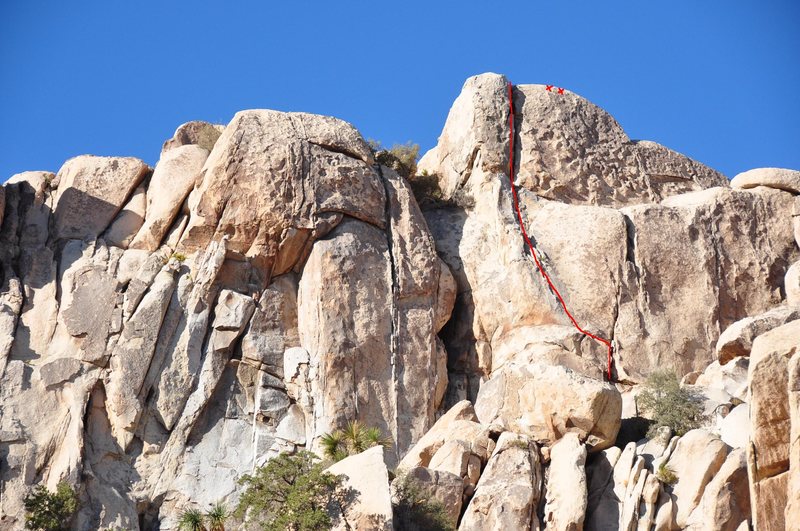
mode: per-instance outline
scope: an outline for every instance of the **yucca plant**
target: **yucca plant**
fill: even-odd
[[[205,519],[203,513],[196,509],[185,509],[181,514],[178,524],[178,529],[182,531],[206,531],[205,524]]]
[[[338,462],[348,456],[344,433],[338,430],[331,433],[326,433],[321,436],[320,443],[322,447],[323,453],[326,457]]]
[[[226,506],[222,502],[218,502],[210,509],[206,512],[206,516],[209,526],[209,531],[226,531],[224,526],[225,522],[229,516],[229,512]]]
[[[388,448],[392,446],[391,439],[384,437],[380,429],[376,427],[368,427],[356,420],[348,423],[345,429],[323,434],[320,440],[324,455],[334,461],[339,461],[350,455],[360,453],[369,448],[380,445]]]

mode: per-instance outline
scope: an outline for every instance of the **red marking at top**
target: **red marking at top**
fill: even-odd
[[[514,179],[514,113],[512,84],[508,81],[509,113],[510,142],[509,155],[509,177],[512,191],[514,206],[521,232],[539,271],[546,281],[549,287],[555,295],[560,303],[564,311],[577,330],[586,335],[607,346],[607,379],[612,382],[612,361],[613,347],[610,341],[589,332],[583,329],[569,311],[563,298],[555,286],[539,260],[532,243],[526,232],[519,205],[519,200]],[[546,85],[548,91],[553,85]],[[563,94],[563,87],[558,92]]]
[[[553,87],[553,85],[546,85],[546,89],[547,91],[551,91]]]

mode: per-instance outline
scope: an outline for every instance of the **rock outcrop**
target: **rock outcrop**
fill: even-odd
[[[617,377],[640,381],[655,368],[667,366],[683,374],[702,369],[714,359],[711,354],[721,332],[737,320],[769,310],[781,302],[782,276],[798,254],[790,222],[795,197],[785,190],[761,186],[750,190],[731,190],[726,179],[718,173],[652,142],[631,142],[611,116],[568,90],[560,94],[541,85],[514,86],[515,175],[524,219],[540,257],[576,319],[589,331],[614,340]],[[507,79],[487,74],[469,79],[453,106],[438,143],[419,163],[421,171],[437,176],[447,205],[425,211],[440,253],[454,271],[458,289],[454,323],[443,330],[449,348],[453,398],[476,398],[478,382],[504,361],[495,355],[518,327],[526,327],[529,346],[547,331],[533,326],[570,323],[529,259],[513,212],[508,174],[509,110]],[[604,349],[578,345],[569,347],[572,366],[597,379],[603,375]]]
[[[443,507],[444,518],[456,529],[659,529],[797,529],[800,491],[800,173],[790,170],[757,168],[729,180],[714,170],[654,142],[632,140],[609,114],[576,94],[539,85],[512,86],[497,74],[470,77],[451,110],[437,145],[419,161],[419,175],[402,176],[386,165],[352,125],[332,117],[265,110],[239,111],[226,126],[190,121],[165,142],[154,169],[136,158],[81,156],[68,160],[57,173],[34,171],[11,176],[0,188],[0,529],[24,527],[24,496],[38,483],[52,489],[62,480],[77,488],[81,508],[72,520],[73,529],[175,529],[181,510],[222,502],[232,507],[242,493],[238,479],[282,452],[322,451],[321,436],[358,420],[393,440],[390,449],[373,448],[330,466],[356,495],[351,505],[331,511],[341,529],[392,529],[395,523],[389,470],[395,469]],[[635,398],[649,374],[661,369],[673,370],[702,400],[705,424],[680,436],[663,426],[648,440]],[[540,260],[574,318],[585,330],[614,342],[611,381],[606,381],[607,348],[577,329],[529,256],[512,203],[511,176],[518,192],[522,219]],[[513,177],[508,168],[511,136],[515,143]]]
[[[165,146],[155,170],[135,158],[78,157],[67,162],[57,175],[34,171],[14,177],[2,187],[2,293],[0,297],[0,368],[3,372],[0,411],[0,452],[9,458],[2,468],[1,528],[20,526],[23,519],[22,498],[32,483],[86,482],[76,523],[81,528],[172,526],[177,513],[188,504],[236,500],[239,477],[278,452],[314,445],[319,436],[356,419],[379,428],[396,443],[387,460],[395,463],[432,425],[447,388],[446,353],[436,333],[450,317],[454,294],[452,276],[435,251],[434,242],[407,182],[389,169],[375,165],[371,149],[351,125],[331,117],[244,110],[226,128],[195,122],[182,126]],[[293,348],[307,357],[286,357]]]

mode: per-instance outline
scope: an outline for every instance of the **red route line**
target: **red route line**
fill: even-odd
[[[509,161],[509,177],[512,191],[514,206],[521,231],[524,239],[533,257],[539,271],[559,301],[564,311],[569,318],[576,329],[585,335],[607,346],[607,375],[608,381],[612,381],[612,360],[613,348],[612,343],[608,340],[593,334],[583,329],[569,311],[563,298],[553,283],[550,277],[543,267],[537,256],[533,245],[527,234],[520,210],[517,190],[514,181],[514,138],[515,134],[514,127],[514,110],[513,101],[512,84],[508,81],[508,87],[509,107],[510,111],[509,118],[510,138]]]

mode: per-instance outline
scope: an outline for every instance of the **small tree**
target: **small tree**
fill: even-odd
[[[26,513],[26,528],[39,531],[59,531],[68,529],[72,517],[78,508],[78,499],[74,490],[66,482],[62,482],[57,485],[56,493],[52,493],[43,485],[39,485],[25,497],[23,501]]]
[[[404,474],[397,477],[393,484],[394,495],[392,499],[396,528],[410,531],[451,531],[455,529],[450,521],[444,506],[437,500],[428,495],[413,478]]]
[[[636,399],[637,405],[652,416],[653,422],[648,430],[647,437],[652,438],[656,436],[658,427],[669,426],[677,436],[681,436],[692,429],[700,427],[705,420],[703,413],[703,397],[695,391],[686,388],[682,388],[676,374],[665,370],[655,372],[650,375],[645,383],[645,388]]]
[[[369,448],[380,445],[388,448],[392,446],[392,442],[390,439],[383,437],[380,429],[376,427],[368,427],[357,421],[349,422],[345,429],[323,434],[320,441],[325,457],[329,458],[337,462],[350,455],[354,455],[362,452]]]
[[[332,523],[326,509],[330,504],[337,504],[341,507],[346,503],[349,495],[342,487],[342,478],[325,472],[322,465],[313,453],[302,451],[295,455],[281,454],[256,470],[254,475],[244,475],[239,482],[247,487],[241,498],[236,510],[236,515],[258,523],[267,531],[308,531],[331,528]]]

